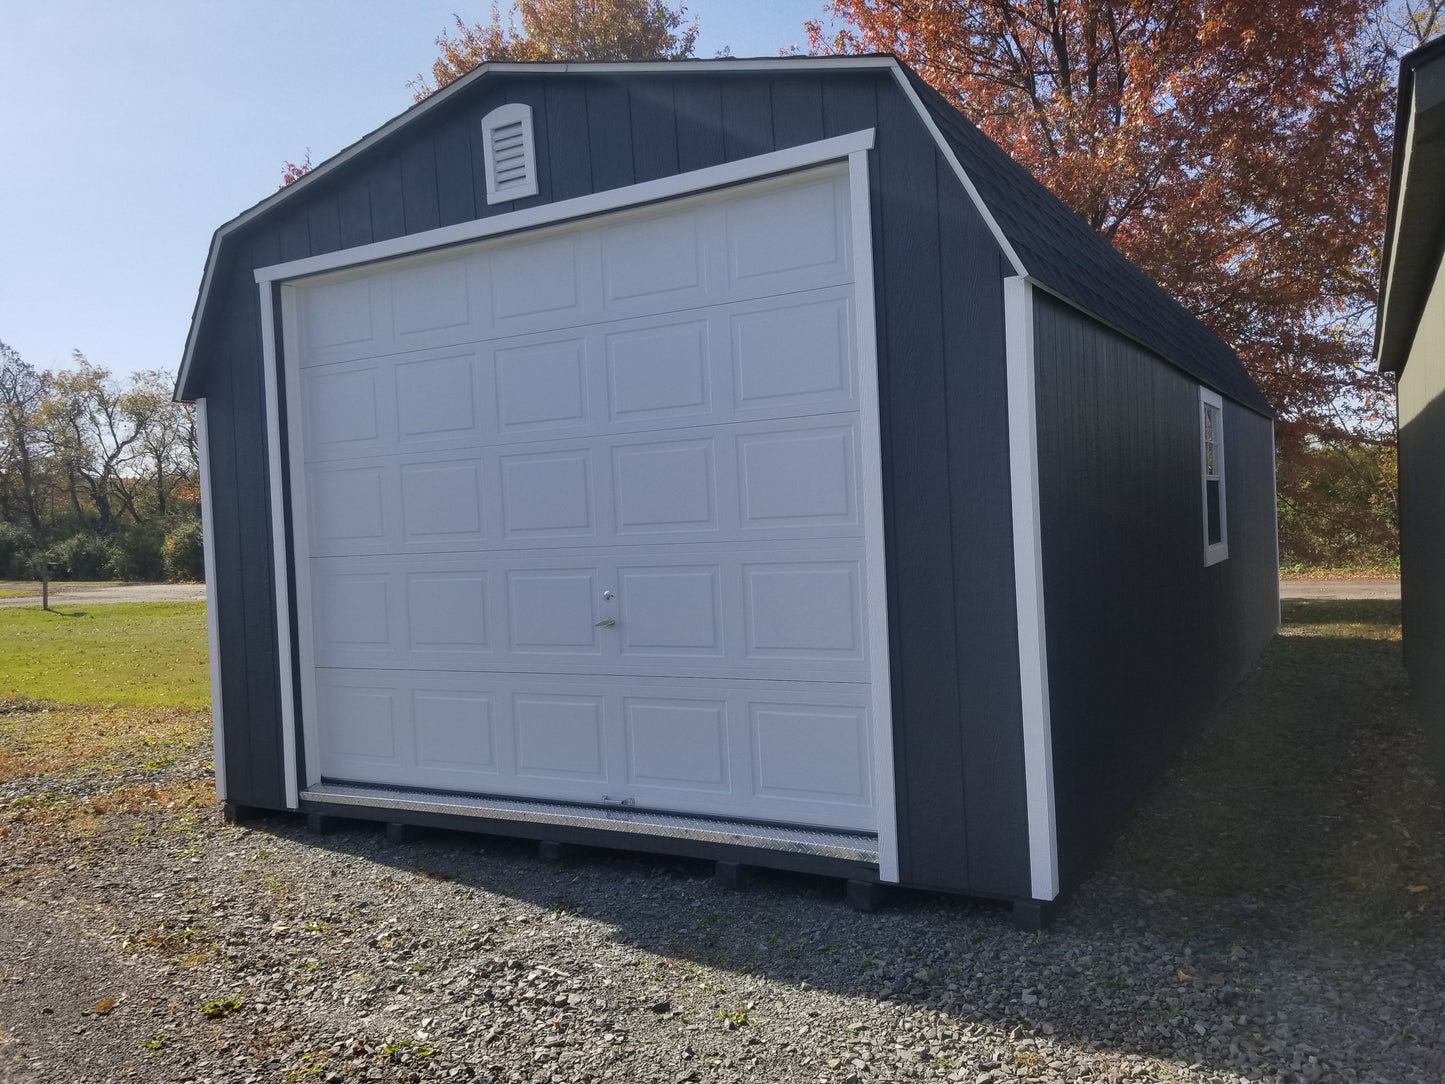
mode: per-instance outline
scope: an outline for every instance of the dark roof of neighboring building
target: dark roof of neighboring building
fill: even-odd
[[[1399,373],[1404,367],[1445,246],[1445,37],[1440,37],[1401,58],[1387,226],[1381,260],[1381,286],[1377,309],[1375,355],[1379,369]]]
[[[218,229],[214,236],[177,384],[178,397],[191,392],[189,375],[212,273],[225,236],[302,190],[488,74],[555,76],[572,72],[705,70],[714,73],[861,66],[890,68],[934,127],[968,179],[1016,268],[1049,292],[1121,332],[1224,395],[1268,417],[1273,413],[1233,350],[1063,204],[906,65],[893,56],[874,54],[854,57],[798,57],[606,64],[594,63],[485,64],[421,102]]]
[[[1083,221],[906,65],[905,72],[1023,262],[1031,278],[1049,291],[1141,343],[1221,393],[1267,416],[1274,414],[1233,349]]]

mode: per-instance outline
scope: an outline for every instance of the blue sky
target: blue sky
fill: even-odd
[[[275,190],[286,159],[320,162],[409,106],[408,80],[430,70],[437,35],[452,25],[453,11],[474,22],[490,15],[490,0],[135,0],[47,0],[6,3],[0,17],[0,144],[6,164],[0,171],[0,338],[38,368],[66,367],[75,348],[118,374],[152,367],[174,372],[180,358],[211,233],[216,227]],[[771,55],[790,45],[806,46],[803,21],[824,16],[825,0],[691,0],[686,9],[700,25],[696,54]]]

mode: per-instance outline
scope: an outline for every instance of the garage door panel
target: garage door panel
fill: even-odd
[[[631,434],[590,441],[542,441],[465,450],[463,454],[418,453],[315,464],[305,484],[310,508],[313,557],[522,549],[569,549],[585,542],[597,546],[859,536],[862,512],[857,499],[861,451],[856,417],[844,414],[777,422],[755,422]]]
[[[863,661],[866,646],[860,562],[848,561],[794,561],[786,563],[748,563],[742,567],[746,629],[745,651],[747,659],[822,662]]]
[[[622,423],[663,424],[690,423],[712,412],[712,385],[709,321],[691,319],[659,325],[650,321],[639,326],[604,332],[604,347],[607,366],[608,420],[610,427]]]
[[[308,367],[300,374],[306,463],[350,462],[359,458],[498,448],[563,439],[599,439],[623,434],[850,413],[858,409],[857,387],[851,371],[854,348],[845,325],[851,317],[845,288],[832,288],[794,297],[695,311],[676,318],[643,318],[602,325],[580,332],[536,334]]]
[[[505,540],[528,542],[538,539],[565,539],[571,541],[583,536],[594,537],[599,534],[596,513],[599,502],[594,489],[598,476],[591,447],[571,447],[558,450],[507,453],[500,456],[502,536]]]
[[[584,551],[531,559],[501,553],[473,556],[417,557],[420,564],[403,569],[384,557],[319,561],[313,574],[315,659],[320,666],[646,676],[747,677],[763,673],[793,680],[854,680],[867,662],[866,614],[857,545],[846,540],[720,551],[714,546],[612,550],[611,556]]]
[[[769,681],[688,683],[640,677],[621,690],[614,682],[591,677],[495,674],[478,681],[474,676],[402,671],[381,675],[355,670],[322,671],[318,699],[326,723],[321,738],[322,774],[328,781],[424,787],[468,793],[605,804],[631,800],[636,808],[869,830],[874,826],[868,773],[870,720],[866,687]]]
[[[845,173],[839,169],[609,216],[332,276],[297,289],[302,461],[292,480],[309,528],[298,576],[309,602],[306,660],[323,776],[331,781],[396,785],[868,830],[873,828],[871,683],[861,490],[863,442]]]
[[[755,291],[778,294],[814,285],[821,278],[851,279],[848,257],[846,177],[832,177],[801,185],[784,186],[730,202],[726,210],[726,240],[728,249],[729,289],[736,294]]]
[[[395,349],[390,317],[390,279],[386,274],[350,272],[315,284],[300,295],[296,311],[297,335],[304,366],[385,355]]]
[[[848,328],[850,320],[846,298],[831,297],[818,300],[811,297],[775,302],[731,315],[731,334],[736,406],[741,410],[787,403],[791,408],[836,409],[854,403],[852,351]]]

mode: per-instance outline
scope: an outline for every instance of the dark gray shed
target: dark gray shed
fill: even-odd
[[[1242,675],[1278,624],[1271,414],[1235,355],[892,57],[632,64],[489,65],[463,77],[216,232],[176,393],[199,404],[204,433],[219,792],[233,808],[285,809],[670,852],[1013,900],[1028,914],[1074,880],[1172,749]]]
[[[1440,481],[1445,454],[1445,73],[1445,38],[1440,38],[1402,57],[1395,128],[1395,147],[1377,319],[1376,356],[1381,370],[1395,374],[1397,380],[1403,637],[1405,662],[1429,738],[1437,770],[1445,777],[1445,491]]]

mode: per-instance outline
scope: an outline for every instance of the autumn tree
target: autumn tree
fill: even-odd
[[[459,15],[455,17],[457,37],[444,32],[435,40],[441,54],[432,66],[433,86],[420,77],[410,84],[418,101],[486,61],[613,60],[680,59],[692,54],[698,30],[696,24],[685,25],[686,7],[680,4],[674,9],[662,0],[517,0],[505,17],[494,2],[490,22],[467,25]]]
[[[1391,388],[1369,365],[1377,255],[1389,169],[1391,97],[1387,56],[1369,40],[1379,0],[1319,0],[1306,6],[1278,0],[833,0],[833,14],[852,25],[828,41],[816,23],[809,27],[815,52],[888,51],[902,57],[1083,218],[1235,348],[1279,415],[1277,440],[1284,458],[1330,443],[1389,445],[1393,430]],[[1379,474],[1383,500],[1394,503],[1387,476]]]

